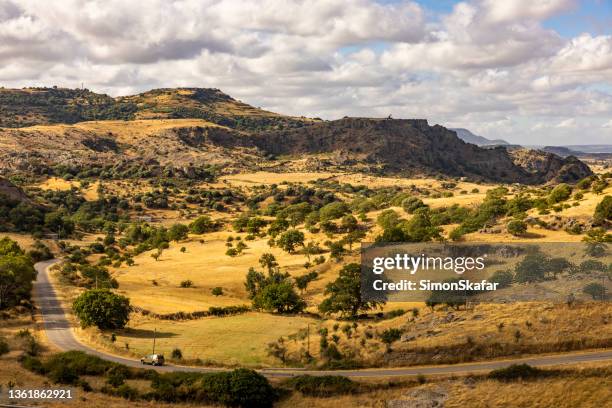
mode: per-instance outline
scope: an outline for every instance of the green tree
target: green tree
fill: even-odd
[[[593,300],[606,300],[607,297],[606,290],[605,286],[599,283],[589,283],[583,288],[583,292],[591,296]]]
[[[279,313],[297,313],[302,311],[306,305],[305,303],[296,292],[292,284],[288,281],[283,281],[283,282],[266,285],[253,299],[253,307],[257,309],[262,309],[268,311],[273,311]]]
[[[520,236],[526,233],[527,231],[527,225],[524,221],[520,220],[511,220],[507,225],[507,229],[509,233],[515,236]]]
[[[36,273],[31,260],[28,256],[22,254],[22,251],[16,243],[12,243],[2,240],[0,243],[0,309],[16,305],[23,299],[29,299],[32,288],[32,282],[36,277]]]
[[[518,263],[515,268],[515,280],[520,283],[531,282],[536,282],[544,280],[547,271],[548,259],[546,256],[539,252],[526,255],[521,262]]]
[[[343,202],[332,202],[322,207],[319,211],[319,216],[321,221],[327,221],[339,218],[346,214],[349,210],[348,206]]]
[[[598,225],[602,225],[608,221],[612,221],[612,196],[606,195],[600,203],[596,207],[594,214],[594,222]]]
[[[183,224],[178,223],[171,226],[167,233],[167,239],[173,241],[178,241],[186,239],[189,231],[189,227]]]
[[[422,200],[416,197],[410,197],[405,199],[404,199],[401,204],[402,207],[406,213],[411,214],[417,209],[422,207],[426,207],[426,203],[425,205]]]
[[[423,207],[416,210],[412,218],[406,222],[403,229],[408,242],[427,242],[436,239],[440,239],[441,228],[433,225],[431,221],[429,208]]]
[[[567,200],[571,196],[572,188],[568,184],[562,183],[553,188],[548,197],[548,202],[551,204],[555,204]]]
[[[287,252],[289,253],[293,253],[297,246],[302,246],[304,243],[304,234],[300,231],[293,229],[291,229],[282,234],[277,241],[277,245]]]
[[[361,295],[361,280],[360,276],[361,268],[359,264],[351,263],[342,268],[337,279],[326,286],[325,293],[328,297],[319,305],[319,310],[324,314],[338,313],[354,317],[361,311],[367,311],[379,306],[384,303],[379,301],[368,301],[363,299]]]
[[[275,256],[271,253],[265,253],[260,256],[259,261],[260,265],[264,268],[266,268],[269,274],[278,267],[278,263],[276,260]]]
[[[129,319],[130,307],[129,299],[123,296],[115,294],[106,289],[93,289],[83,293],[73,302],[73,309],[76,315],[79,319],[82,327],[96,326],[101,329],[116,329],[123,328],[127,323]]]
[[[378,225],[382,227],[384,230],[391,229],[397,226],[400,221],[402,220],[398,213],[393,210],[389,209],[385,210],[378,215],[377,220]]]
[[[192,233],[197,234],[201,234],[214,231],[216,228],[216,223],[212,221],[211,217],[205,216],[200,216],[193,221],[189,226]]]

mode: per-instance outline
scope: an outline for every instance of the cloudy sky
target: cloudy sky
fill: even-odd
[[[190,86],[219,88],[242,101],[277,112],[334,119],[344,116],[393,116],[397,118],[421,118],[450,127],[464,127],[490,138],[504,138],[511,142],[530,144],[612,143],[612,0],[471,0],[463,2],[444,0],[381,1],[369,0],[186,0],[182,1],[68,0],[0,0],[0,85],[7,87],[46,86],[85,87],[115,96],[161,87]]]

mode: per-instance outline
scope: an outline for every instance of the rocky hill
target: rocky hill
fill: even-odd
[[[326,121],[285,116],[259,109],[236,100],[216,89],[192,88],[158,89],[131,96],[114,98],[88,91],[50,88],[29,88],[20,90],[0,89],[0,175],[22,170],[30,174],[117,177],[175,176],[206,179],[214,172],[234,172],[267,168],[289,171],[295,168],[296,159],[302,160],[307,168],[322,170],[336,169],[406,175],[439,174],[502,182],[541,183],[552,181],[576,181],[592,173],[588,167],[574,157],[563,158],[544,152],[510,152],[501,146],[484,148],[462,141],[454,131],[438,126],[430,126],[426,120],[354,118]]]
[[[234,99],[217,89],[205,88],[177,88],[157,89],[135,95],[113,98],[107,95],[94,93],[86,89],[41,88],[6,89],[0,88],[0,127],[17,128],[38,125],[45,125],[61,123],[72,124],[85,121],[100,120],[174,119],[190,118],[201,119],[217,124],[237,129],[268,129],[301,126],[310,119],[285,116],[259,109]]]
[[[275,155],[285,155],[332,154],[333,163],[348,165],[367,163],[374,170],[387,173],[413,174],[418,173],[438,173],[456,176],[465,176],[475,179],[527,183],[543,183],[551,181],[575,181],[592,174],[588,166],[573,157],[563,159],[552,154],[538,151],[529,151],[529,160],[524,160],[526,156],[516,153],[511,154],[503,147],[484,149],[459,139],[455,132],[438,125],[429,126],[426,120],[403,120],[346,118],[336,121],[317,123],[304,128],[262,133],[255,136],[255,142],[260,149]]]

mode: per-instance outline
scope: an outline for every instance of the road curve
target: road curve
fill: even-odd
[[[288,377],[305,374],[316,375],[342,375],[350,377],[381,377],[427,375],[463,375],[502,368],[514,364],[525,363],[536,367],[591,362],[612,361],[612,350],[591,352],[569,353],[521,358],[506,360],[496,360],[462,364],[376,369],[321,371],[317,371],[298,369],[269,369],[259,370],[263,374],[270,377]],[[59,261],[55,259],[37,263],[35,267],[38,273],[34,288],[34,299],[40,310],[48,340],[58,348],[62,350],[80,350],[107,360],[134,367],[141,367],[140,361],[119,356],[97,350],[78,341],[75,337],[70,323],[56,295],[55,290],[49,280],[48,271],[51,266]],[[161,371],[179,371],[212,372],[225,370],[221,368],[208,368],[168,365],[161,367],[154,367]]]

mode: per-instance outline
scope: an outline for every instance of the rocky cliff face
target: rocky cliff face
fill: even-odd
[[[593,174],[589,167],[584,163],[574,156],[568,156],[563,158],[552,153],[536,150],[521,149],[512,151],[511,154],[513,161],[528,172],[535,178],[540,179],[544,182],[574,182],[590,175]]]
[[[429,126],[426,120],[399,120],[347,118],[335,121],[319,123],[306,127],[254,135],[254,142],[261,150],[277,155],[333,154],[337,157],[343,157],[349,162],[365,162],[384,172],[401,173],[440,173],[455,176],[464,176],[477,179],[504,182],[541,183],[560,180],[567,181],[576,181],[592,173],[587,165],[574,158],[563,159],[557,156],[541,152],[532,152],[528,160],[520,160],[502,147],[485,149],[466,143],[457,137],[455,133],[441,126]]]

